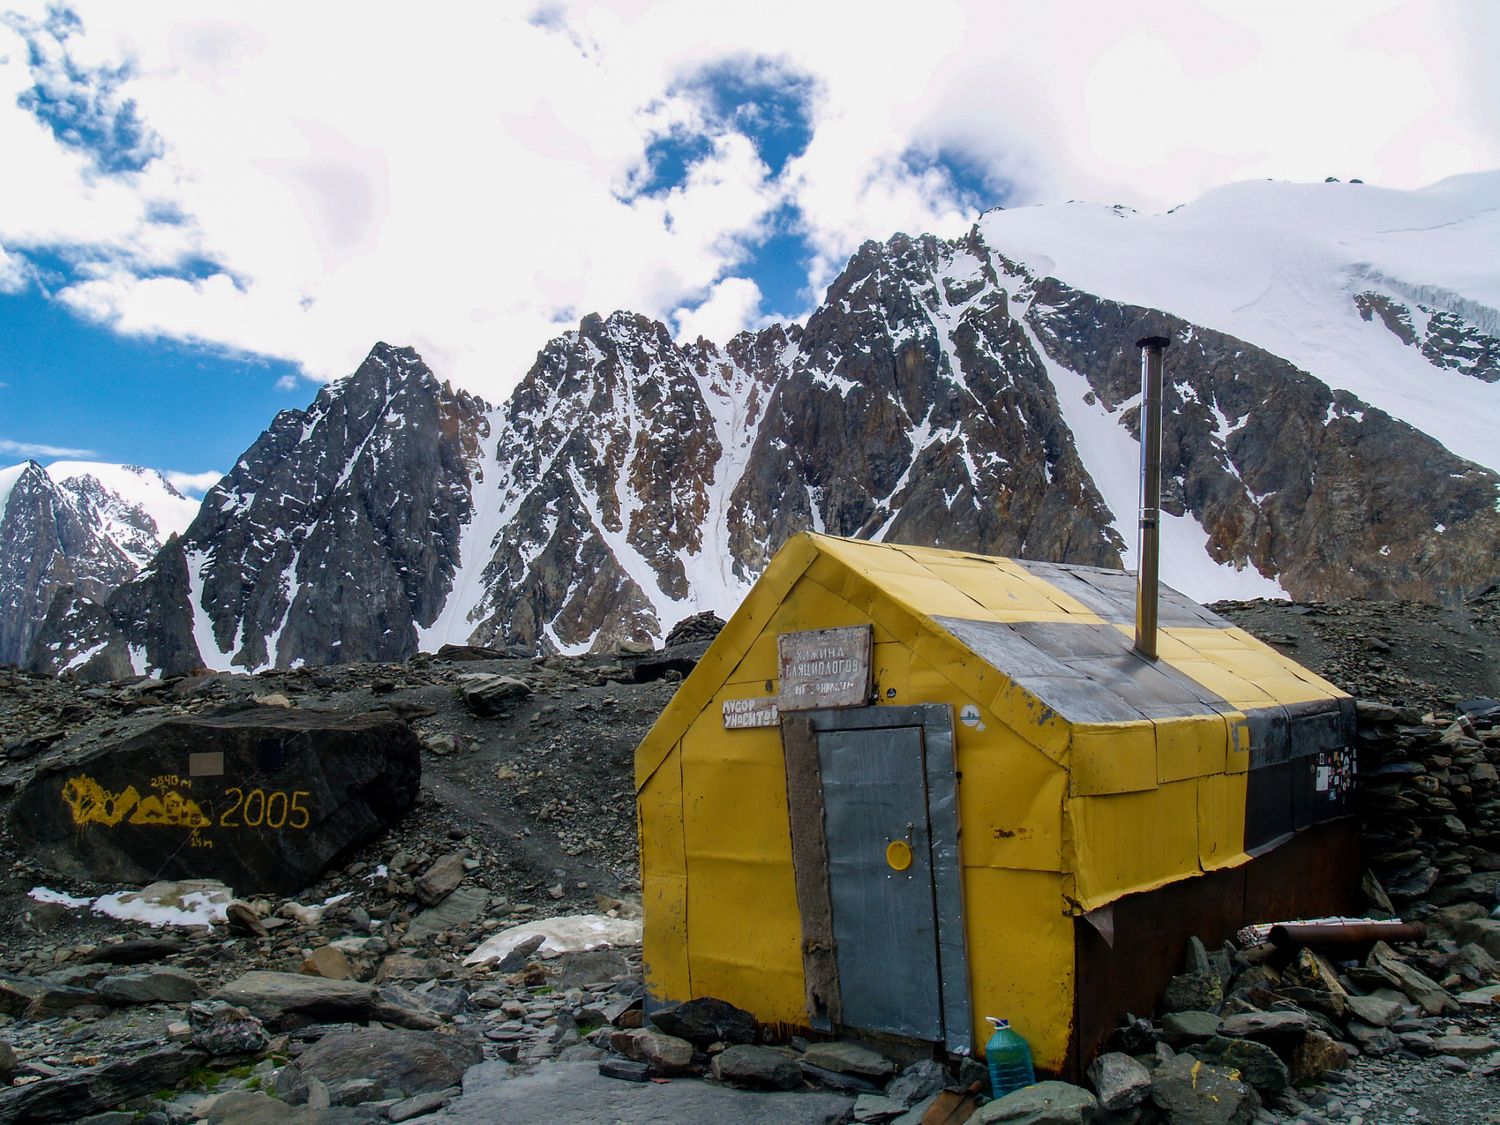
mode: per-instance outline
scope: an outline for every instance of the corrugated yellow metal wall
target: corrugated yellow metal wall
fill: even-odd
[[[1090,910],[1128,894],[1248,861],[1243,844],[1251,730],[1242,712],[1228,712],[1123,724],[1073,725],[1070,732],[1071,795],[1065,812],[1068,878],[1065,893],[1078,910]],[[1301,703],[1338,696],[1339,690],[1239,629],[1163,628],[1158,639],[1161,660],[1221,694],[1231,706],[1244,709]]]

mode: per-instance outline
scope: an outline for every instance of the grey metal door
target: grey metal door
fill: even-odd
[[[887,728],[821,731],[817,738],[819,765],[822,776],[829,886],[844,1023],[851,1027],[941,1041],[944,1029],[923,732],[919,725]]]

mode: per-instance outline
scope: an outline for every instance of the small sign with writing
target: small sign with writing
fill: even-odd
[[[778,701],[782,711],[867,705],[871,692],[872,627],[864,625],[780,634],[778,641],[780,668],[780,693]]]
[[[761,727],[774,727],[779,725],[780,716],[777,699],[768,697],[745,698],[723,702],[723,724],[726,729],[735,729]]]

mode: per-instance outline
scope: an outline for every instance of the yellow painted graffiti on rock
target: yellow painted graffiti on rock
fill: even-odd
[[[62,799],[69,808],[74,824],[79,827],[93,823],[113,827],[124,821],[133,825],[186,827],[195,829],[208,826],[211,822],[196,801],[176,790],[170,790],[142,798],[133,784],[118,793],[110,792],[86,774],[68,779],[62,790]]]
[[[75,825],[80,827],[92,822],[114,827],[139,803],[139,794],[133,785],[118,793],[111,793],[89,776],[78,776],[68,779],[62,790],[62,799],[68,805]]]
[[[210,847],[213,841],[201,836],[198,830],[215,826],[213,802],[206,800],[201,804],[183,791],[192,789],[193,780],[172,773],[154,776],[146,788],[158,790],[143,797],[133,784],[115,793],[85,774],[67,779],[60,796],[69,809],[76,828],[95,823],[111,828],[121,824],[191,828],[191,846]],[[303,831],[312,823],[312,811],[305,801],[313,794],[306,790],[285,791],[231,786],[224,789],[216,827],[234,829]]]
[[[203,814],[197,802],[176,791],[167,791],[159,796],[150,795],[141,800],[135,814],[131,816],[129,823],[140,825],[159,825],[201,828],[210,825],[210,819]]]

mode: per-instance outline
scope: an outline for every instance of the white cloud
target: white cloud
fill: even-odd
[[[730,276],[717,283],[708,297],[695,307],[682,307],[672,315],[677,327],[676,338],[684,342],[692,342],[701,337],[716,342],[726,342],[739,332],[759,326],[762,294],[754,280]]]
[[[0,151],[27,175],[0,177],[0,289],[15,285],[17,252],[52,251],[85,265],[58,297],[80,313],[129,333],[166,335],[293,360],[316,379],[347,374],[376,338],[415,345],[440,374],[497,400],[522,375],[545,340],[589,312],[629,308],[711,335],[753,322],[745,254],[779,208],[789,205],[814,251],[809,288],[814,299],[860,241],[903,231],[957,234],[972,221],[975,200],[909,154],[953,153],[1012,187],[1014,203],[1085,197],[1162,209],[1227,180],[1268,176],[1317,180],[1329,173],[1411,188],[1455,172],[1500,164],[1493,53],[1498,21],[1484,4],[1438,0],[1331,2],[1180,0],[1151,7],[1091,5],[1086,19],[1070,6],[931,0],[918,19],[909,4],[869,3],[858,10],[780,0],[706,10],[685,0],[556,4],[534,25],[511,6],[429,5],[417,21],[401,8],[368,4],[354,21],[342,9],[274,2],[253,6],[198,0],[133,7],[91,0],[77,4],[85,29],[66,41],[75,67],[133,65],[104,108],[131,103],[161,155],[139,171],[106,175],[15,103],[34,81],[18,32],[0,22]],[[684,184],[663,196],[633,197],[649,140],[672,125],[703,128],[703,113],[679,84],[708,64],[767,57],[813,82],[812,143],[775,179],[743,136],[725,131]],[[173,268],[193,259],[222,264],[217,276]],[[23,0],[16,6],[41,20],[46,0]],[[68,81],[55,57],[48,80]]]
[[[185,495],[195,499],[199,498],[209,489],[219,482],[224,474],[214,471],[192,473],[177,471],[165,471],[163,475],[173,487]]]
[[[0,294],[14,295],[23,291],[27,287],[29,273],[25,259],[21,255],[8,253],[4,247],[0,245]]]
[[[76,449],[29,442],[20,442],[8,439],[0,439],[0,454],[30,458],[82,458],[95,456],[94,451],[83,449]]]

